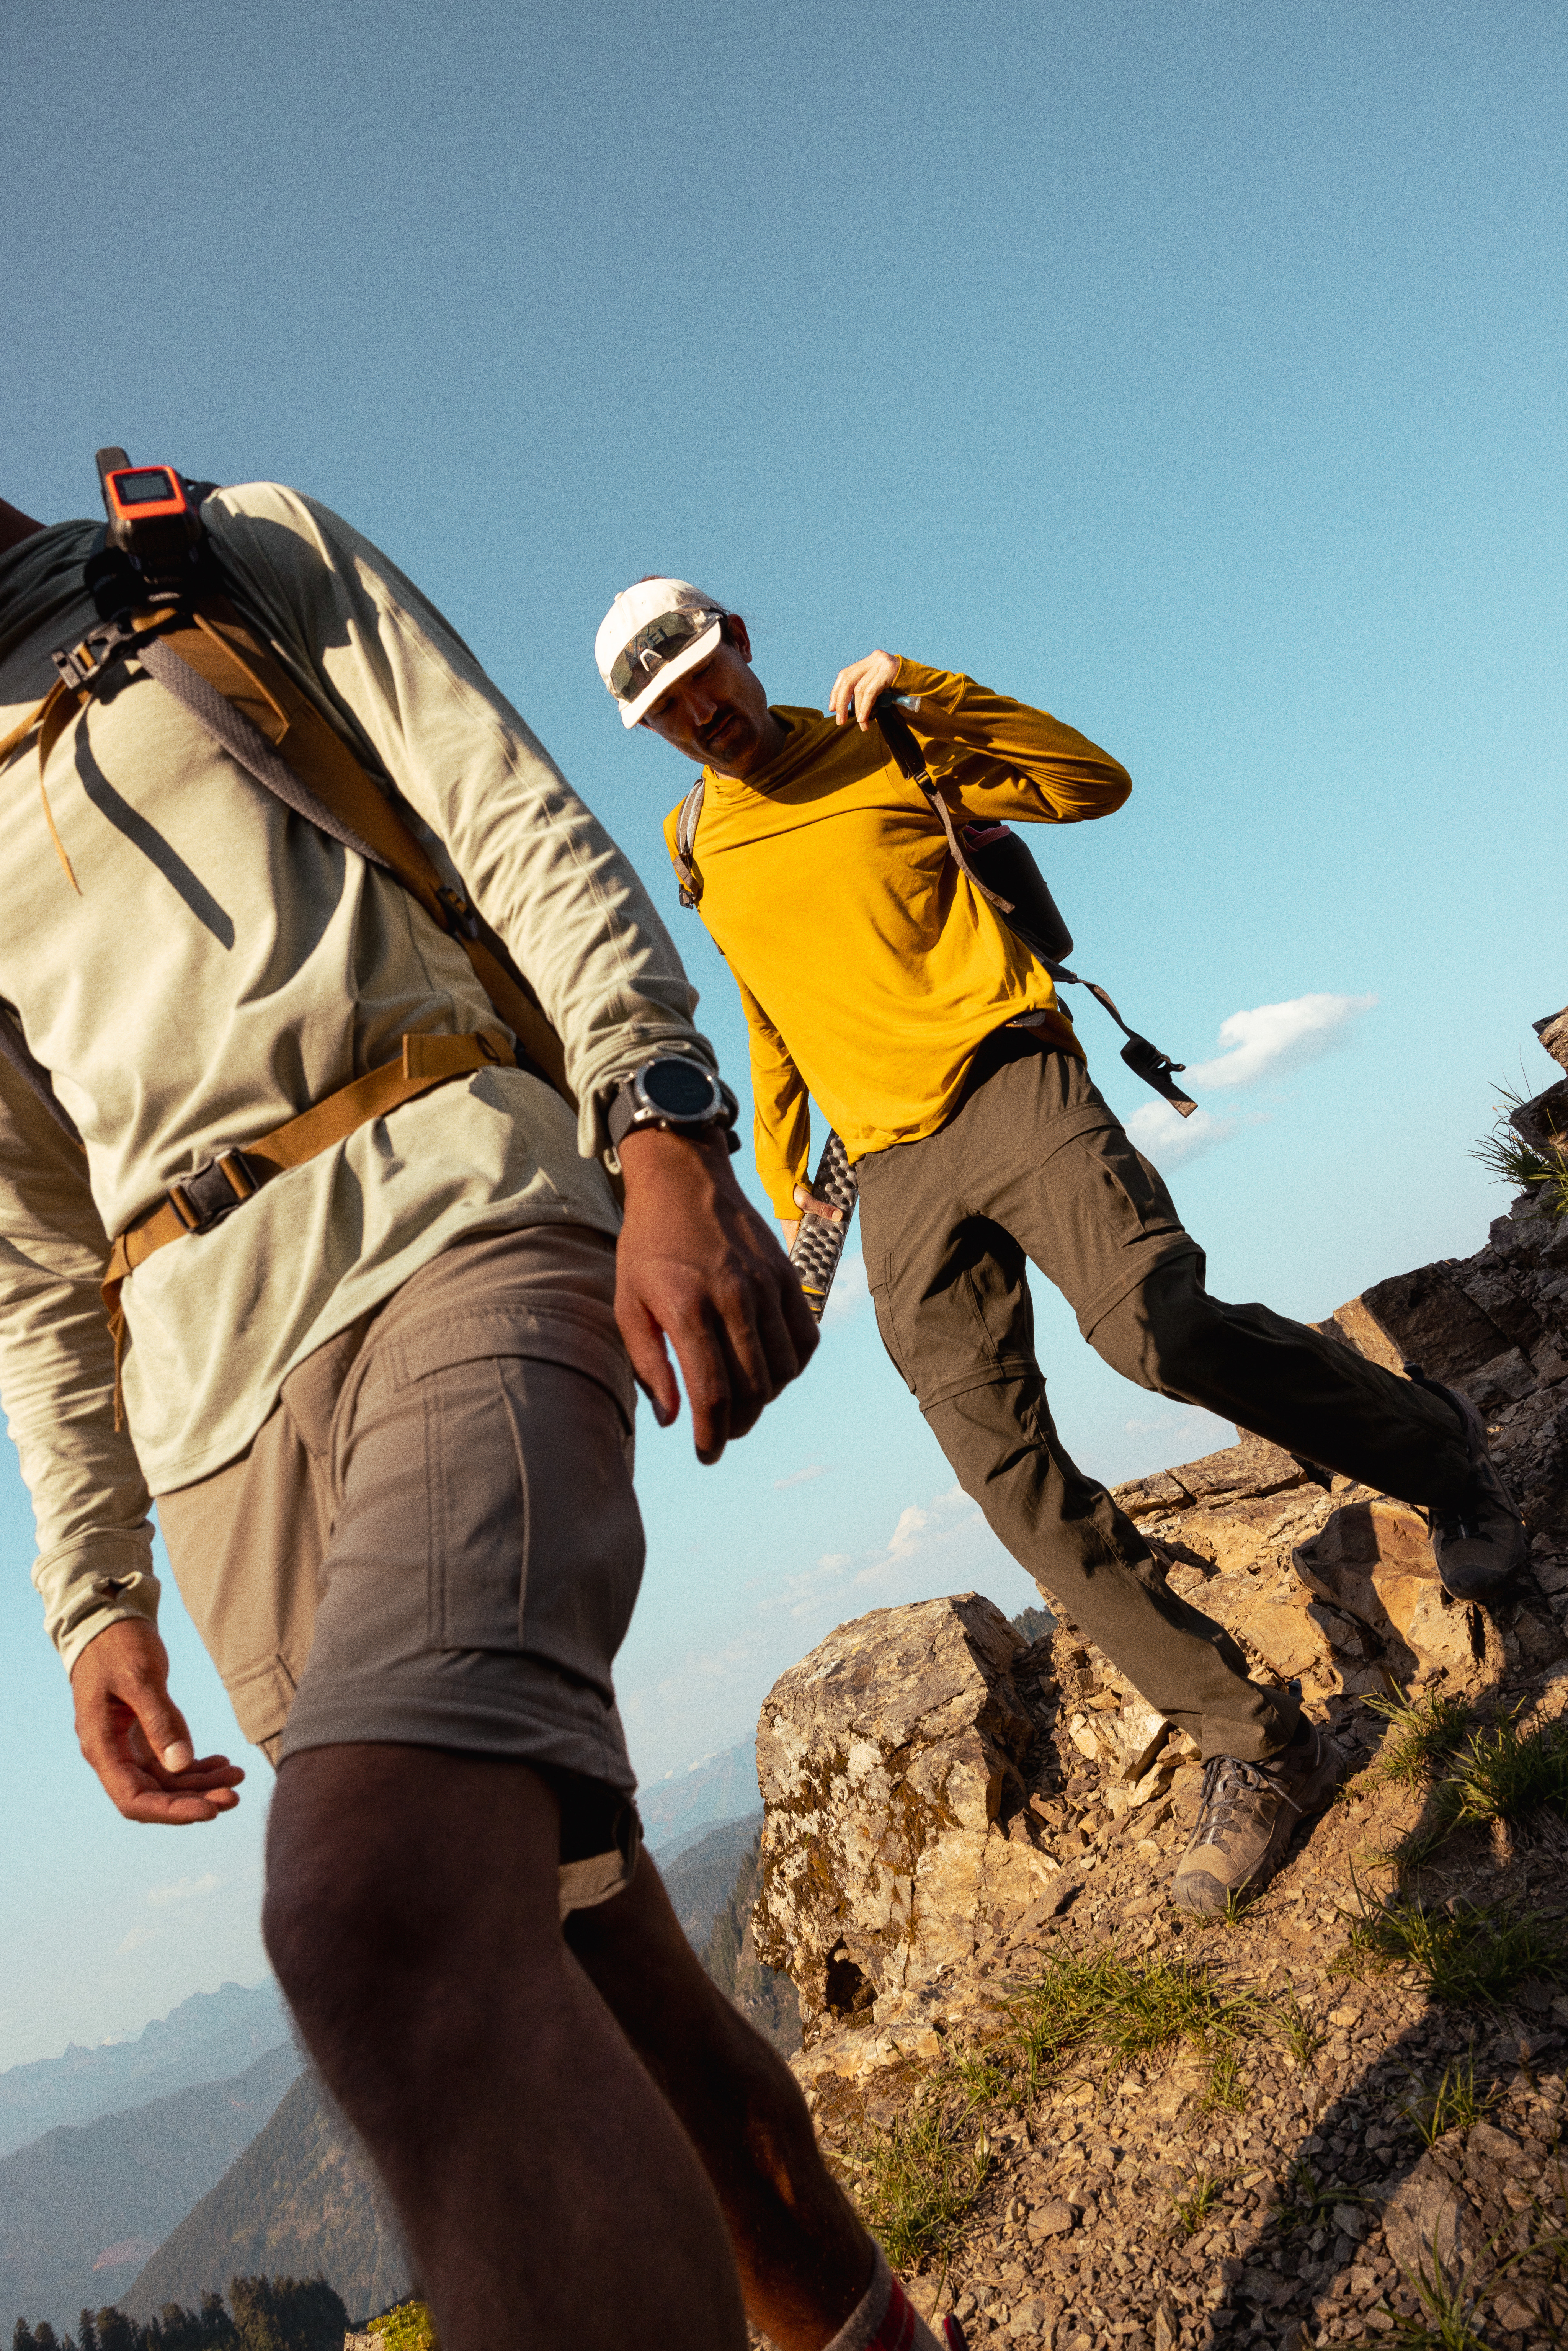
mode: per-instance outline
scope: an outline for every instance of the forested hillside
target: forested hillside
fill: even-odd
[[[368,2168],[311,2074],[297,2080],[268,2125],[158,2249],[120,2302],[129,2314],[145,2321],[170,2301],[194,2306],[204,2294],[238,2273],[324,2277],[356,2318],[390,2305],[409,2287],[408,2265],[394,2225],[373,2188]]]
[[[166,2234],[220,2179],[230,2163],[266,2125],[300,2066],[293,2043],[284,2043],[231,2079],[191,2087],[80,2126],[61,2126],[0,2160],[0,2335],[8,2338],[18,2315],[50,2323],[58,2332],[75,2324],[80,2308],[111,2303],[131,2281]],[[203,2282],[221,2284],[228,2271]]]

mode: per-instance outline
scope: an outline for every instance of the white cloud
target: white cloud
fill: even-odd
[[[884,1552],[873,1556],[853,1578],[858,1587],[889,1579],[895,1568],[904,1566],[915,1558],[937,1553],[984,1525],[977,1505],[957,1485],[934,1497],[926,1506],[907,1505],[901,1512]]]
[[[1126,1131],[1136,1148],[1163,1170],[1171,1169],[1196,1157],[1227,1139],[1234,1130],[1233,1121],[1217,1119],[1201,1107],[1186,1119],[1167,1102],[1159,1100],[1142,1105],[1126,1118]]]
[[[198,1898],[218,1888],[225,1882],[216,1873],[209,1872],[197,1878],[186,1877],[148,1889],[145,1898],[150,1907],[160,1907],[175,1902]]]
[[[784,1490],[813,1480],[826,1473],[826,1465],[811,1464],[773,1482],[773,1490]]]
[[[847,1253],[841,1259],[821,1319],[822,1326],[827,1327],[850,1320],[866,1301],[869,1293],[862,1254],[857,1250],[852,1256]]]
[[[1270,1074],[1314,1060],[1343,1042],[1354,1021],[1376,1003],[1375,996],[1351,997],[1317,992],[1281,1003],[1237,1011],[1220,1024],[1219,1040],[1229,1050],[1186,1071],[1191,1086],[1197,1090],[1237,1088],[1251,1084]]]
[[[117,1946],[118,1955],[129,1955],[155,1939],[158,1930],[151,1926],[137,1926]]]

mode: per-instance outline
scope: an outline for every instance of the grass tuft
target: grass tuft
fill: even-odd
[[[1460,1698],[1434,1695],[1415,1703],[1404,1698],[1369,1698],[1364,1703],[1390,1724],[1393,1734],[1378,1760],[1381,1774],[1414,1791],[1430,1783],[1441,1768],[1459,1748],[1471,1720],[1468,1704]]]
[[[1172,2193],[1169,2200],[1183,2236],[1188,2239],[1204,2224],[1214,2207],[1219,2192],[1219,2182],[1206,2172],[1200,2171],[1194,2175],[1186,2194]]]
[[[1382,2314],[1391,2324],[1386,2332],[1362,2337],[1363,2342],[1395,2346],[1397,2351],[1495,2351],[1488,2337],[1481,2334],[1476,2322],[1486,2295],[1484,2288],[1470,2282],[1460,2269],[1450,2274],[1434,2248],[1429,2269],[1422,2260],[1414,2277],[1405,2273],[1406,2283],[1416,2295],[1421,2307],[1416,2314],[1401,2315],[1387,2302],[1381,2305]]]
[[[1323,2027],[1302,2010],[1298,2001],[1294,1998],[1279,2011],[1286,2046],[1299,2066],[1308,2067],[1329,2036]]]
[[[1447,1783],[1454,1790],[1457,1822],[1488,1823],[1496,1820],[1515,1823],[1540,1808],[1568,1814],[1568,1743],[1554,1725],[1521,1733],[1517,1720],[1509,1719],[1490,1729],[1477,1729],[1449,1768]]]
[[[964,2219],[988,2176],[993,2157],[985,2133],[971,2141],[954,2116],[929,2102],[865,2138],[840,2160],[854,2174],[855,2200],[869,2229],[881,2241],[894,2270],[910,2271],[926,2260],[943,2258],[954,2249]]]
[[[1106,2053],[1123,2064],[1184,2043],[1209,2057],[1211,2066],[1273,2022],[1270,2006],[1257,1992],[1229,1985],[1214,1966],[1182,1956],[1127,1963],[1113,1948],[1090,1957],[1061,1955],[1014,2001],[1018,2044],[1030,2089],[1073,2053]]]
[[[1542,1153],[1525,1141],[1511,1125],[1509,1113],[1522,1107],[1527,1097],[1505,1084],[1500,1084],[1496,1120],[1490,1134],[1480,1139],[1468,1155],[1496,1180],[1506,1183],[1514,1192],[1534,1192],[1556,1219],[1568,1217],[1568,1153],[1554,1146]]]
[[[1497,2005],[1529,1976],[1557,1983],[1568,1980],[1568,1956],[1558,1935],[1541,1918],[1485,1906],[1455,1903],[1440,1910],[1429,1910],[1416,1898],[1398,1896],[1381,1910],[1367,1912],[1353,1928],[1345,1956],[1350,1963],[1360,1960],[1376,1967],[1408,1965],[1418,1970],[1431,1997],[1449,2003]]]
[[[1246,2086],[1242,2076],[1239,2054],[1233,2047],[1220,2050],[1213,2058],[1205,2105],[1208,2110],[1234,2113],[1245,2112],[1248,2103]]]
[[[1477,2089],[1473,2054],[1460,2066],[1449,2065],[1435,2087],[1421,2086],[1402,2107],[1428,2148],[1453,2128],[1468,2130],[1484,2116],[1500,2095],[1499,2090],[1483,2091]]]

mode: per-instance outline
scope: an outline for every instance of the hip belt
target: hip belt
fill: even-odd
[[[115,1426],[122,1426],[120,1370],[126,1330],[120,1292],[126,1279],[155,1251],[183,1238],[210,1231],[276,1176],[319,1155],[364,1124],[451,1079],[490,1066],[517,1066],[510,1039],[497,1029],[471,1033],[404,1035],[399,1060],[381,1065],[252,1143],[222,1151],[191,1175],[171,1185],[162,1197],[131,1221],[114,1240],[101,1289],[115,1347]]]

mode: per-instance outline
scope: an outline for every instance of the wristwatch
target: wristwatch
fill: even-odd
[[[679,1134],[697,1135],[716,1126],[725,1129],[730,1151],[739,1148],[733,1130],[738,1113],[738,1102],[731,1089],[694,1059],[668,1054],[647,1061],[622,1082],[612,1103],[607,1121],[610,1144],[617,1148],[629,1133],[639,1127],[656,1126]]]

